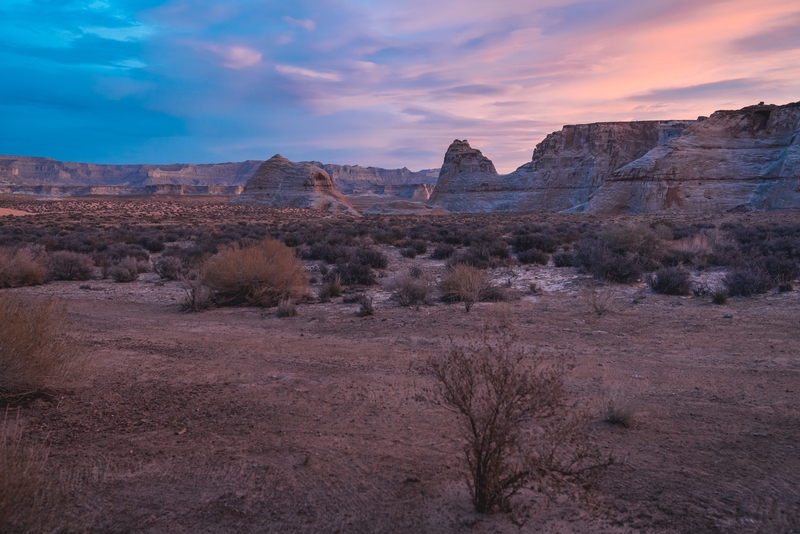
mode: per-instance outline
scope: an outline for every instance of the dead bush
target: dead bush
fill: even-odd
[[[637,406],[630,397],[623,385],[617,383],[611,386],[604,401],[601,414],[604,421],[610,424],[619,425],[627,428],[633,425],[638,410]]]
[[[49,260],[49,273],[51,278],[55,280],[78,280],[82,281],[89,280],[94,277],[94,262],[89,255],[66,251],[58,251],[50,255]]]
[[[117,282],[122,283],[128,283],[136,281],[138,279],[139,269],[139,263],[135,257],[128,256],[112,267],[109,272],[110,276]]]
[[[774,281],[765,271],[755,264],[750,264],[730,270],[726,275],[723,282],[730,296],[739,296],[748,297],[755,294],[765,293],[775,285]]]
[[[167,255],[169,256],[163,256],[154,263],[154,271],[162,278],[169,280],[180,280],[182,276],[186,274],[187,270],[183,261],[178,256]]]
[[[410,274],[399,279],[396,284],[392,297],[395,300],[402,306],[413,306],[424,302],[427,298],[430,287],[430,281],[421,277],[413,277]]]
[[[487,284],[485,272],[475,267],[465,264],[455,264],[447,268],[440,284],[440,289],[445,300],[451,302],[464,302],[466,311],[469,312],[473,304],[479,300],[481,291]]]
[[[80,355],[77,343],[66,331],[66,307],[53,301],[26,299],[10,295],[0,295],[0,381],[0,402],[9,403],[35,397],[51,389],[60,387],[81,371],[84,360]]]
[[[372,316],[374,313],[373,299],[364,294],[360,294],[354,301],[360,305],[357,315],[360,317]]]
[[[616,311],[615,303],[616,293],[612,287],[604,287],[598,288],[595,284],[594,279],[590,277],[581,291],[581,294],[588,307],[590,312],[598,315],[602,315]]]
[[[563,355],[546,357],[519,343],[515,333],[507,327],[484,329],[461,344],[453,342],[445,354],[429,358],[428,368],[438,384],[437,394],[445,406],[459,415],[460,431],[465,440],[464,453],[470,476],[468,481],[475,509],[482,513],[509,510],[511,497],[525,486],[549,494],[562,487],[577,488],[579,484],[588,485],[611,463],[611,459],[603,459],[584,429],[587,425],[582,418],[568,414],[563,401],[563,378],[570,365]]]
[[[47,449],[42,445],[32,445],[24,442],[19,420],[13,423],[9,421],[6,413],[0,432],[0,532],[6,533],[65,532],[78,531],[70,529],[78,526],[70,520],[65,493],[58,483],[57,473],[47,467]]]
[[[297,316],[297,309],[295,304],[291,299],[286,299],[280,301],[277,308],[276,314],[278,318],[294,317]]]
[[[718,287],[711,291],[712,302],[718,305],[722,305],[726,304],[729,295],[728,290],[724,287]]]
[[[209,289],[203,283],[202,278],[197,272],[190,272],[180,278],[181,285],[185,293],[185,299],[181,306],[182,310],[188,312],[198,312],[211,307],[211,295]]]
[[[203,282],[211,291],[216,302],[225,305],[248,305],[275,306],[282,300],[290,298],[295,300],[303,298],[308,294],[309,288],[308,278],[300,260],[296,255],[294,250],[277,240],[267,239],[260,242],[225,248],[207,260],[203,266]]]
[[[655,292],[667,295],[685,295],[691,292],[691,285],[689,273],[680,267],[663,267],[646,278],[648,284],[651,288]]]
[[[37,255],[28,249],[17,249],[6,247],[0,248],[0,288],[6,288],[35,285],[43,283],[47,274],[47,268]]]

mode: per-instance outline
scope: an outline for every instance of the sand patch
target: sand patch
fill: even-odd
[[[0,208],[0,216],[19,216],[30,215],[30,213],[24,211],[4,208]]]

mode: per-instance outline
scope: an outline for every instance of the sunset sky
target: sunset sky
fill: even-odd
[[[535,144],[564,124],[696,117],[761,102],[783,104],[800,100],[800,3],[796,0],[609,0],[578,2],[555,0],[522,1],[448,0],[297,0],[292,2],[241,0],[1,0],[0,5],[0,154],[41,156],[99,163],[199,163],[267,159],[277,152],[291,159],[417,169],[438,167],[451,140],[466,138],[506,173],[529,160]]]

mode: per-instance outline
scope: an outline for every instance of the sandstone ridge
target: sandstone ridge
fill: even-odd
[[[594,213],[668,213],[677,212],[700,213],[734,210],[800,209],[800,102],[781,106],[760,104],[733,111],[717,111],[707,119],[688,128],[682,134],[614,172],[587,205],[587,211]]]
[[[294,163],[278,154],[263,163],[246,184],[243,192],[230,202],[237,204],[303,208],[327,211],[333,213],[357,214],[349,200],[337,190],[331,178],[326,171],[313,164],[304,162]]]

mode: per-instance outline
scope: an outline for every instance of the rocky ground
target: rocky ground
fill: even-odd
[[[800,527],[800,335],[800,292],[771,293],[715,305],[707,298],[656,295],[641,283],[603,288],[610,310],[596,315],[580,272],[546,265],[497,269],[492,276],[517,296],[505,303],[477,303],[468,314],[462,305],[438,302],[403,308],[390,299],[394,281],[416,264],[436,278],[444,264],[424,257],[402,258],[394,247],[382,247],[390,262],[377,286],[367,289],[375,304],[375,315],[361,318],[340,296],[327,303],[299,304],[297,317],[278,319],[274,309],[220,308],[192,314],[182,313],[183,287],[148,272],[129,285],[109,281],[61,282],[3,291],[62,299],[69,306],[71,323],[90,360],[83,379],[51,401],[40,400],[17,411],[30,440],[48,443],[51,464],[87,531],[106,532],[797,532]],[[512,513],[483,516],[472,512],[464,477],[463,444],[455,416],[436,402],[431,378],[423,372],[427,358],[448,349],[449,338],[463,338],[501,317],[513,324],[524,344],[540,351],[569,353],[576,363],[567,380],[568,397],[591,413],[590,428],[601,447],[617,460],[589,501],[548,500],[538,493],[522,493]],[[256,209],[227,206],[220,201],[144,201],[127,199],[46,203],[5,200],[0,207],[33,212],[43,223],[66,217],[103,224],[143,220],[197,222],[259,217]],[[602,422],[601,407],[614,392],[636,413],[630,429]],[[707,281],[722,274],[711,270],[693,275]]]

